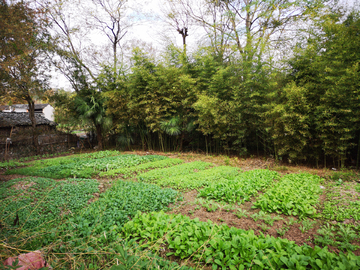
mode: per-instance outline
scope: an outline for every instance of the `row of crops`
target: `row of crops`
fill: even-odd
[[[360,258],[350,253],[346,255],[341,252],[339,256],[330,252],[325,248],[322,249],[318,247],[312,248],[307,245],[299,246],[290,241],[284,239],[261,235],[257,237],[252,230],[248,231],[229,227],[225,225],[217,225],[211,222],[204,222],[181,215],[169,215],[163,212],[144,214],[140,213],[129,222],[124,225],[123,232],[127,237],[135,239],[141,243],[146,247],[157,248],[165,242],[171,251],[168,255],[174,254],[184,259],[191,257],[198,261],[214,265],[212,269],[318,269],[359,269],[360,265]]]
[[[120,176],[124,178],[136,177],[138,181],[157,185],[161,187],[171,187],[179,190],[200,189],[199,197],[230,203],[236,202],[240,203],[247,201],[261,190],[267,191],[256,200],[254,206],[268,212],[274,212],[298,216],[313,216],[317,213],[315,207],[319,202],[319,196],[322,192],[320,185],[322,181],[320,177],[308,174],[293,174],[280,178],[277,172],[266,170],[256,170],[242,173],[238,168],[227,166],[214,167],[212,163],[198,161],[186,163],[179,159],[173,159],[162,156],[150,155],[145,156],[131,155],[120,155],[115,151],[105,151],[80,156],[66,157],[33,162],[31,166],[8,171],[11,173],[56,178],[74,177],[85,178],[90,178],[97,175],[108,177]],[[276,184],[268,188],[277,178]]]
[[[268,170],[256,170],[243,172],[237,168],[226,166],[215,166],[211,163],[198,161],[186,163],[182,160],[153,155],[142,156],[134,155],[124,155],[115,151],[105,151],[97,153],[34,161],[29,166],[8,171],[10,173],[47,177],[43,178],[32,177],[9,181],[0,185],[0,222],[7,227],[0,234],[2,239],[10,240],[16,248],[31,250],[51,245],[54,264],[61,262],[65,265],[73,263],[65,254],[72,254],[85,264],[100,265],[106,262],[106,266],[115,269],[189,269],[166,261],[154,255],[166,251],[166,255],[194,261],[197,268],[209,263],[215,269],[360,269],[360,258],[351,252],[336,254],[319,247],[299,246],[285,239],[255,234],[252,230],[247,231],[209,222],[204,222],[181,215],[172,215],[165,213],[169,206],[183,199],[180,191],[197,190],[198,197],[223,203],[240,204],[253,198],[253,207],[269,213],[273,212],[304,218],[321,216],[317,211],[324,180],[311,174],[289,174],[282,177],[276,172]],[[91,202],[92,194],[98,191],[96,180],[82,179],[86,174],[89,178],[99,175],[113,180],[114,184],[96,200]],[[330,220],[329,209],[322,217]],[[50,178],[67,178],[71,179],[56,181]],[[16,188],[21,183],[24,188]],[[11,237],[16,232],[17,237]]]
[[[142,156],[127,154],[119,155],[119,151],[103,151],[93,153],[69,156],[52,159],[38,160],[29,163],[30,166],[16,169],[8,171],[9,174],[20,174],[25,175],[46,177],[58,179],[69,177],[76,178],[90,178],[96,176],[101,172],[110,171],[114,169],[125,168],[139,165],[143,163],[161,160],[167,157],[154,155]]]

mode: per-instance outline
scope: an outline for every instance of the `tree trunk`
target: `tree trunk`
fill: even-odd
[[[356,166],[356,170],[357,170],[359,166],[360,156],[360,137],[359,135],[359,139],[357,153]]]
[[[103,144],[102,129],[100,124],[97,124],[95,125],[97,134],[98,146],[98,150],[102,150],[103,148]]]
[[[116,75],[117,65],[117,41],[115,38],[115,41],[113,45],[113,49],[114,59],[113,58],[114,64],[113,62],[114,66],[114,71]]]
[[[188,28],[186,27],[181,28],[183,29],[177,28],[177,30],[182,37],[183,43],[183,52],[185,56],[186,54],[186,38],[188,35]]]
[[[183,143],[185,135],[185,134],[183,131],[180,139],[180,143],[179,152],[182,152],[183,150]]]
[[[29,114],[29,118],[31,122],[32,126],[33,145],[34,146],[36,150],[36,154],[39,155],[40,153],[40,149],[38,141],[38,136],[36,128],[36,122],[34,106],[34,101],[30,98],[27,99],[27,100],[29,108],[28,110]]]

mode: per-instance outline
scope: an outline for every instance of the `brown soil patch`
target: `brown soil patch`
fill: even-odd
[[[5,175],[0,173],[0,183],[1,181],[6,182],[10,180],[20,178],[25,178],[30,176],[18,175],[17,174],[11,175]]]
[[[32,182],[25,184],[22,182],[20,182],[16,184],[11,187],[17,190],[26,190],[34,185],[36,185],[36,183]]]

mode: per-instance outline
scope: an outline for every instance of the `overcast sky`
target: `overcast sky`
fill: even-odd
[[[144,48],[152,48],[152,53],[156,55],[160,55],[167,45],[172,43],[179,47],[182,47],[182,36],[172,27],[168,23],[164,22],[164,12],[166,9],[166,0],[129,0],[129,3],[134,5],[129,9],[130,15],[135,22],[134,26],[130,28],[121,43],[125,47],[143,46],[142,42],[146,42],[147,46]],[[188,51],[194,51],[198,46],[198,44],[205,35],[205,31],[200,27],[190,26],[187,39]],[[98,33],[92,32],[92,34],[87,36],[86,44],[94,44],[99,45],[103,44],[104,47],[110,47],[105,45],[108,41],[106,37],[103,33]],[[54,88],[64,88],[68,89],[71,87],[63,77],[63,76],[57,73],[53,73],[53,78],[50,85]],[[355,6],[359,7],[359,0],[341,0],[339,3],[348,8]],[[73,0],[78,1],[85,7],[90,6],[91,0]],[[76,13],[80,11],[72,8],[71,13],[72,21],[76,21]]]

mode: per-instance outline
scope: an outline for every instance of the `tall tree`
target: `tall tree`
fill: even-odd
[[[189,14],[182,9],[182,7],[178,1],[174,0],[164,1],[163,12],[165,15],[165,21],[174,29],[181,35],[182,39],[183,51],[184,55],[186,55],[186,48],[187,44],[186,39],[189,36],[190,18]]]
[[[197,2],[190,0],[178,0],[189,15],[195,20],[205,27],[213,29],[214,27],[219,31],[221,31],[231,39],[234,46],[238,52],[242,62],[250,64],[255,57],[263,54],[267,46],[273,46],[284,38],[284,34],[289,27],[293,27],[296,19],[304,18],[309,10],[316,8],[320,6],[321,1],[314,1],[311,3],[307,1],[269,0],[260,0],[256,1],[252,0],[204,0]],[[218,19],[214,21],[214,14],[219,14]],[[222,26],[226,21],[226,27]]]
[[[49,41],[49,36],[47,32],[47,23],[42,14],[42,10],[32,8],[25,2],[8,3],[4,0],[0,0],[0,77],[1,81],[0,86],[0,91],[10,96],[26,101],[29,107],[29,117],[31,121],[33,129],[33,144],[39,152],[38,141],[36,131],[36,121],[34,113],[34,98],[42,95],[47,88],[47,81],[48,77],[46,76],[47,60],[44,52],[48,49]]]
[[[113,66],[116,71],[118,59],[118,49],[121,48],[121,41],[127,33],[129,29],[133,23],[129,19],[129,14],[128,0],[91,0],[95,4],[94,9],[89,11],[90,16],[93,20],[93,25],[98,29],[104,34],[105,34],[110,42],[112,50],[113,56]]]
[[[107,57],[97,58],[98,55],[102,55],[101,46],[97,46],[89,43],[83,48],[83,39],[91,38],[91,34],[97,34],[105,35],[107,40],[110,42],[112,50],[112,68],[115,75],[117,73],[118,65],[118,49],[121,41],[130,25],[125,15],[128,1],[92,0],[93,7],[83,7],[84,23],[82,27],[78,26],[78,21],[71,20],[68,15],[71,11],[74,4],[69,0],[54,0],[49,7],[49,17],[54,26],[55,34],[58,44],[55,48],[59,58],[54,59],[54,63],[58,69],[62,72],[69,81],[76,93],[75,101],[78,105],[71,107],[77,112],[81,118],[86,118],[92,123],[97,134],[98,144],[98,149],[103,149],[104,128],[109,119],[105,117],[106,108],[102,92],[106,90],[100,76],[102,67],[107,63]]]

